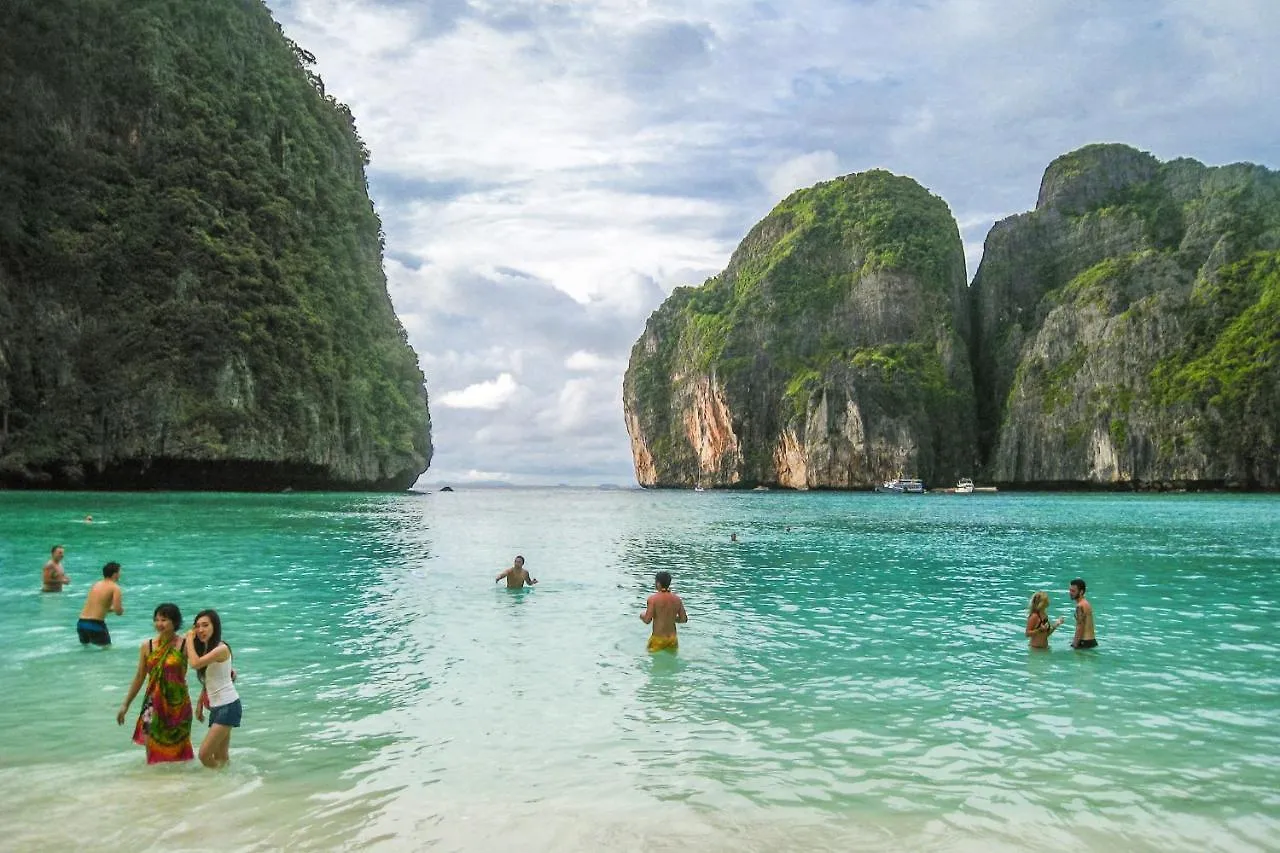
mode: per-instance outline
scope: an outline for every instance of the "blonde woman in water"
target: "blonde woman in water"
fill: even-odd
[[[1063,624],[1064,618],[1060,617],[1055,622],[1051,622],[1047,614],[1047,610],[1050,602],[1048,594],[1043,591],[1037,591],[1031,599],[1025,633],[1029,638],[1030,648],[1041,649],[1049,648],[1048,639],[1050,634]]]

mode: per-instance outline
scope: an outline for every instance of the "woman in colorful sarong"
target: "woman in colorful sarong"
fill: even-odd
[[[192,760],[194,756],[190,739],[192,720],[192,705],[187,685],[187,659],[185,653],[185,639],[176,633],[182,622],[180,611],[175,604],[165,603],[158,606],[153,613],[153,622],[158,636],[141,644],[138,667],[126,698],[117,715],[117,723],[123,725],[129,707],[146,679],[144,701],[134,730],[133,741],[146,747],[147,764]]]

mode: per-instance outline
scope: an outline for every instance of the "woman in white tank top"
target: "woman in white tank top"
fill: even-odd
[[[222,641],[220,616],[213,610],[204,610],[197,614],[194,624],[186,639],[186,652],[190,666],[196,669],[204,688],[196,709],[197,720],[203,720],[203,707],[210,707],[210,730],[200,747],[199,758],[206,767],[218,768],[229,762],[229,747],[232,729],[240,725],[242,712],[240,700],[234,682],[231,648]]]

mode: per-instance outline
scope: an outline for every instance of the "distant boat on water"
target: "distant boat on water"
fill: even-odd
[[[988,486],[980,487],[975,485],[972,479],[968,478],[960,478],[955,487],[938,490],[933,490],[949,494],[995,493],[998,489],[993,486]]]
[[[875,487],[875,492],[879,493],[902,494],[922,494],[926,491],[922,480],[914,478],[904,478],[900,477],[885,482]]]

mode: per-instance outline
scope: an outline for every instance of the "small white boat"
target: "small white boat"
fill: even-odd
[[[700,486],[695,486],[694,491],[697,492],[703,492],[705,491],[704,487]]]
[[[909,494],[923,494],[925,490],[923,482],[919,479],[913,478],[903,478],[899,477],[885,482],[875,487],[876,493]]]
[[[959,479],[955,488],[955,493],[960,494],[970,494],[974,492],[974,484],[972,480],[968,478]]]

